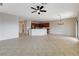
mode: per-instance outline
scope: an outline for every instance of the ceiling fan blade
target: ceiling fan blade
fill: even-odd
[[[38,11],[36,11],[31,12],[34,13]]]
[[[40,12],[37,13],[40,14]]]
[[[39,10],[39,6],[37,6],[38,11]]]
[[[40,12],[46,12],[46,10],[40,10]]]
[[[44,8],[44,6],[41,6],[40,9]]]
[[[36,8],[32,7],[30,8],[36,10],[38,10]]]

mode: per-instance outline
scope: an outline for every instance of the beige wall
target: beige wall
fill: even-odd
[[[27,20],[27,29],[30,28],[31,28],[31,20]]]
[[[27,20],[27,22],[26,27],[27,25],[26,29],[27,27],[26,31],[30,36],[31,32],[30,34],[31,24],[31,20]]]
[[[62,20],[63,23],[64,21],[64,25],[59,25],[58,24],[57,25],[58,21],[54,21],[50,22],[50,33],[53,34],[63,35],[70,36],[75,36],[76,34],[76,30],[75,26],[76,28],[75,20],[73,19],[65,19],[67,20]]]
[[[79,38],[79,16],[78,18],[78,40]]]

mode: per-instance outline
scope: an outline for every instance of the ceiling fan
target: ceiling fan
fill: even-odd
[[[37,6],[37,8],[31,7],[31,9],[36,10],[31,13],[33,13],[37,12],[39,15],[41,11],[42,12],[46,12],[46,10],[41,10],[45,7],[43,6]]]

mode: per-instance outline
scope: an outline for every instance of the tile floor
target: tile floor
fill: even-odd
[[[78,39],[77,39],[73,37],[68,37],[60,36],[48,35],[46,36],[36,36],[38,37],[34,36],[29,36],[18,38],[16,38],[8,40],[4,40],[0,41],[0,56],[78,56],[79,54],[79,43]]]

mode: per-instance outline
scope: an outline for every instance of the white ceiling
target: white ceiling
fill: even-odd
[[[18,16],[22,16],[26,18],[26,20],[52,20],[59,19],[59,14],[61,17],[62,18],[69,18],[77,16],[79,11],[79,4],[77,3],[51,3],[45,4],[37,3],[39,4],[33,3],[4,3],[3,6],[0,6],[0,12],[2,12],[14,15]],[[36,7],[38,5],[44,5],[44,9],[48,11],[45,13],[44,12],[39,15],[36,13],[30,13],[34,10],[29,7]]]

